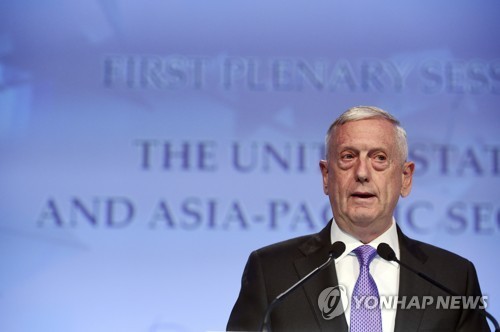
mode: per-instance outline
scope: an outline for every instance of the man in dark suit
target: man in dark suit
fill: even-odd
[[[326,160],[320,161],[324,191],[329,197],[334,219],[319,233],[289,240],[254,251],[250,256],[243,274],[241,291],[232,311],[227,327],[228,331],[259,330],[267,307],[274,298],[325,261],[332,243],[340,240],[346,244],[346,251],[332,264],[290,295],[273,310],[270,321],[272,331],[489,331],[485,318],[476,311],[463,309],[450,299],[448,295],[413,273],[379,257],[374,249],[380,242],[388,243],[401,261],[433,278],[458,294],[478,299],[481,293],[474,265],[464,258],[439,248],[410,239],[404,235],[396,224],[393,215],[399,196],[406,197],[411,191],[414,163],[407,161],[408,150],[405,131],[393,116],[379,108],[362,106],[349,109],[330,126],[326,139]],[[359,299],[374,297],[379,301],[382,297],[394,299],[391,306],[369,306]],[[342,306],[340,311],[328,306],[333,303]]]

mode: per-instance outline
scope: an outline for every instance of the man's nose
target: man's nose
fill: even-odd
[[[362,183],[370,181],[369,180],[369,176],[368,161],[367,161],[363,158],[359,158],[356,166],[355,171],[356,180]]]

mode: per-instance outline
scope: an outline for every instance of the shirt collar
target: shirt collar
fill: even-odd
[[[332,244],[337,241],[341,241],[345,243],[346,249],[335,261],[336,264],[353,251],[355,249],[363,244],[363,243],[351,235],[341,230],[338,226],[335,220],[333,220],[331,225],[331,229],[330,236]],[[391,225],[388,230],[372,241],[367,245],[370,245],[376,249],[379,244],[384,242],[388,244],[394,251],[398,260],[400,256],[399,250],[399,246],[396,223],[395,219],[393,217]],[[397,262],[391,261],[391,263],[397,266]]]

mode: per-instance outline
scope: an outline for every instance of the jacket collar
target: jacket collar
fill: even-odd
[[[318,305],[318,300],[319,296],[323,290],[329,287],[333,287],[338,286],[338,281],[334,264],[330,264],[326,269],[320,272],[304,285],[304,290],[310,305],[313,309],[316,319],[318,325],[322,331],[349,331],[344,314],[329,320],[324,319]],[[329,251],[331,245],[330,238],[330,231],[332,220],[325,227],[298,248],[305,255],[294,262],[296,270],[300,278],[302,278],[327,260]]]
[[[426,254],[419,249],[419,242],[411,239],[404,235],[398,226],[398,235],[400,247],[400,260],[405,263],[411,266],[418,271],[424,272],[433,279],[435,271],[427,269],[425,269],[425,264],[428,258]],[[421,297],[430,294],[431,285],[423,279],[414,273],[403,267],[400,267],[400,273],[399,298],[406,296],[406,301],[410,301],[410,296],[416,296]],[[402,309],[398,304],[395,323],[395,331],[414,331],[418,330],[424,314],[424,310],[410,309]]]

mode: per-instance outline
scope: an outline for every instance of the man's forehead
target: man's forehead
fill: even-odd
[[[396,142],[396,132],[393,124],[386,120],[382,119],[366,119],[347,122],[337,127],[332,138],[333,138],[333,145],[339,147],[361,145],[371,148],[374,146],[378,146],[381,148],[386,147],[384,148],[392,147]]]
[[[387,136],[395,140],[396,132],[394,125],[390,122],[384,119],[376,118],[369,118],[371,119],[366,119],[347,122],[337,127],[334,133],[336,137],[346,136],[350,138],[363,138],[368,135],[373,137],[374,139],[383,137]]]

